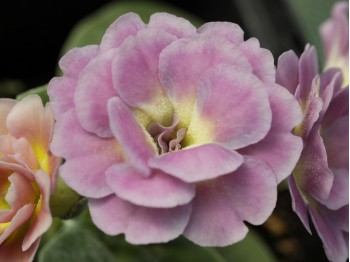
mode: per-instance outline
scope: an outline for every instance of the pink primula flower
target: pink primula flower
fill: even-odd
[[[166,13],[158,13],[151,16],[149,23],[145,25],[137,14],[129,13],[118,18],[107,30],[100,45],[73,49],[64,56],[59,63],[64,75],[51,81],[48,90],[57,122],[52,147],[53,152],[67,159],[60,172],[65,182],[79,193],[89,198],[89,207],[94,223],[107,234],[115,235],[124,233],[128,242],[135,244],[166,242],[182,234],[197,244],[205,246],[222,246],[231,244],[243,239],[248,230],[243,221],[256,225],[264,222],[275,207],[277,191],[276,184],[292,172],[302,149],[301,139],[290,132],[301,120],[301,113],[297,102],[289,92],[275,83],[275,70],[271,53],[261,47],[256,39],[243,40],[243,32],[238,25],[224,22],[208,23],[197,29],[186,20]]]
[[[349,92],[348,87],[341,89],[343,80],[340,70],[330,69],[318,76],[317,57],[314,47],[307,46],[299,60],[293,51],[282,54],[278,60],[277,75],[277,82],[287,88],[299,100],[304,116],[302,123],[295,129],[295,133],[303,138],[304,148],[292,176],[289,179],[289,185],[292,198],[293,209],[298,214],[306,229],[311,233],[309,223],[308,213],[310,215],[316,230],[322,241],[328,258],[332,261],[345,261],[348,257],[348,238],[349,174]]]
[[[40,241],[41,236],[50,226],[52,220],[49,207],[49,198],[55,185],[55,174],[58,164],[58,159],[52,155],[48,150],[54,122],[51,110],[48,104],[44,109],[40,97],[33,95],[25,98],[20,102],[10,99],[0,99],[0,167],[1,171],[0,186],[0,261],[32,261]]]
[[[332,10],[332,14],[331,18],[326,21],[321,25],[320,30],[321,35],[323,43],[325,56],[325,69],[336,67],[341,69],[343,74],[343,82],[342,86],[344,87],[349,85],[349,9],[348,2],[339,2],[334,5]]]

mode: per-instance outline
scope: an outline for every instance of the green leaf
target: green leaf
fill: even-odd
[[[56,223],[43,237],[44,243],[40,249],[38,262],[75,261],[87,261],[92,262],[96,261],[143,262],[165,262],[169,261],[173,262],[194,261],[226,262],[237,261],[253,262],[257,261],[262,262],[278,262],[265,242],[251,229],[245,239],[228,247],[216,248],[201,247],[182,237],[165,244],[133,245],[126,242],[123,235],[119,236],[108,236],[96,228],[93,224],[87,210],[84,212],[74,219],[61,222],[57,225],[57,218]]]
[[[22,100],[25,97],[34,94],[36,94],[40,96],[43,102],[43,104],[47,103],[49,100],[48,94],[47,93],[47,89],[48,85],[44,85],[39,87],[31,89],[25,92],[18,95],[17,95],[16,99],[18,100]]]
[[[80,21],[72,30],[66,42],[65,43],[61,52],[61,56],[74,47],[79,47],[91,44],[97,44],[101,42],[102,37],[109,25],[122,15],[129,12],[134,12],[140,15],[144,22],[148,22],[150,15],[156,12],[168,12],[185,18],[192,22],[196,26],[200,26],[203,22],[199,18],[180,9],[167,4],[150,1],[118,1],[106,5],[97,11]]]
[[[107,262],[111,262],[115,260],[112,254],[100,240],[91,232],[82,226],[77,221],[69,220],[65,221],[61,229],[40,251],[38,261],[41,262],[53,262],[72,261]]]
[[[293,12],[300,29],[307,42],[315,45],[319,56],[319,60],[322,61],[323,56],[321,40],[319,32],[319,27],[321,23],[330,17],[331,10],[333,5],[338,0],[289,0],[287,1]]]

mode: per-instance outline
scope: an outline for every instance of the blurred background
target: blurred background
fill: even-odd
[[[18,0],[14,1],[3,1],[1,5],[0,26],[0,97],[14,97],[25,90],[47,84],[51,78],[58,74],[57,63],[60,57],[70,48],[98,42],[106,27],[120,14],[133,10],[141,12],[146,23],[149,14],[158,11],[165,11],[189,18],[197,26],[208,21],[230,21],[239,24],[245,32],[245,38],[258,37],[262,47],[270,49],[276,60],[281,53],[292,48],[299,55],[307,42],[314,44],[318,50],[321,64],[322,60],[322,50],[318,30],[320,23],[329,17],[334,0],[208,0],[204,1],[176,0],[138,1],[85,0],[37,1]],[[320,241],[317,237],[310,236],[303,227],[295,214],[291,211],[291,202],[288,190],[282,188],[277,207],[270,219],[262,226],[255,228],[256,233],[261,237],[278,261],[327,261]]]

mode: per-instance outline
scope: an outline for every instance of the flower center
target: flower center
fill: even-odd
[[[148,133],[150,134],[157,146],[159,155],[179,150],[182,148],[181,142],[182,142],[186,134],[186,128],[182,128],[178,129],[179,120],[177,116],[173,114],[173,117],[171,125],[167,127],[157,122],[154,122],[149,125],[147,129]]]

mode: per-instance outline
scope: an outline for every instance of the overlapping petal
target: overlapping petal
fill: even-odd
[[[142,244],[166,242],[182,234],[197,244],[209,246],[228,245],[243,239],[248,230],[243,221],[260,225],[272,211],[276,201],[277,185],[288,173],[297,160],[301,149],[300,139],[291,133],[295,125],[299,124],[301,115],[297,103],[292,96],[275,84],[275,71],[272,54],[268,50],[261,48],[257,38],[244,41],[242,29],[238,25],[220,22],[208,23],[197,30],[189,21],[164,13],[151,15],[150,21],[146,26],[135,13],[119,17],[108,29],[98,49],[98,55],[82,56],[91,60],[79,63],[76,73],[69,69],[61,79],[51,80],[49,93],[55,106],[54,113],[59,114],[51,149],[66,160],[60,171],[65,182],[88,199],[93,222],[105,233],[113,235],[124,233],[128,242],[135,244]],[[70,101],[65,103],[56,97],[69,88],[73,89],[66,98]],[[65,69],[70,67],[63,62]]]

